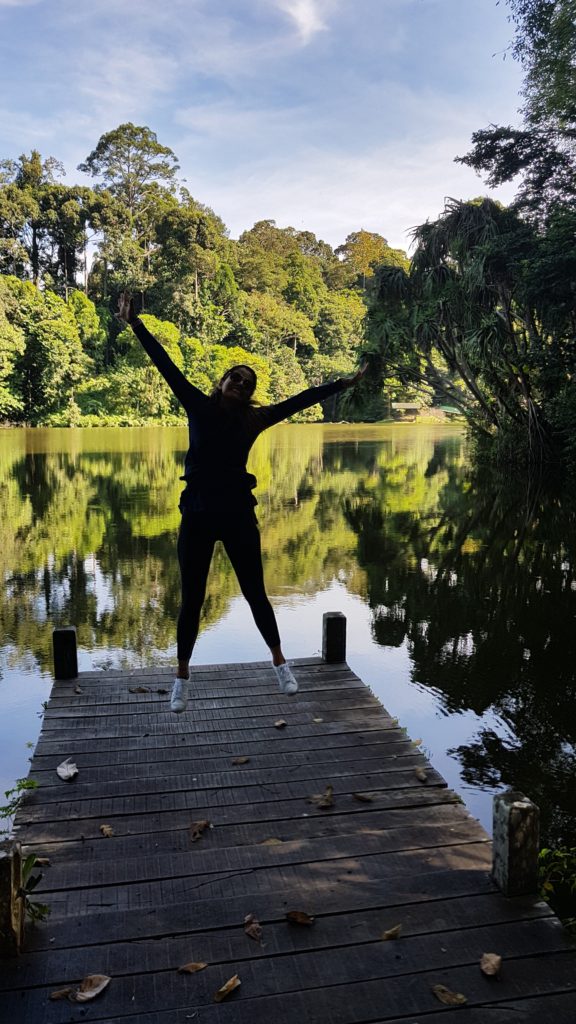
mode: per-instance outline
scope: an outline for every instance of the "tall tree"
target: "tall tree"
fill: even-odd
[[[338,247],[335,251],[352,274],[354,283],[364,289],[368,280],[373,277],[376,267],[383,265],[401,266],[407,269],[408,265],[408,260],[404,251],[392,249],[385,238],[377,233],[367,231],[362,229],[347,236],[344,244]]]
[[[95,148],[78,169],[92,176],[102,178],[102,184],[95,186],[98,191],[106,190],[123,203],[133,221],[142,217],[151,196],[155,196],[157,184],[173,191],[175,175],[179,168],[176,156],[170,148],[160,144],[155,133],[150,128],[128,122],[101,136]]]
[[[14,372],[18,382],[18,389],[22,404],[22,417],[25,422],[35,425],[47,422],[50,416],[64,409],[73,399],[75,386],[81,379],[89,364],[89,360],[82,350],[78,328],[72,309],[58,296],[48,291],[42,293],[30,283],[12,280],[12,289],[16,299],[13,324],[21,330],[25,338],[25,349],[17,358]]]
[[[42,198],[47,186],[53,185],[57,177],[64,174],[63,166],[53,156],[43,160],[38,150],[33,150],[29,156],[22,154],[18,160],[4,160],[0,162],[0,214],[9,238],[20,243],[20,254],[26,253],[27,261],[27,272],[34,284],[38,284],[41,276],[43,250],[49,235],[42,208]],[[12,246],[12,254],[16,251]]]
[[[516,199],[517,206],[541,222],[554,209],[563,203],[576,203],[576,0],[507,0],[515,30],[512,53],[521,63],[525,73],[523,92],[523,125],[519,127],[493,125],[472,134],[473,149],[457,160],[485,173],[487,182],[493,187],[521,175],[521,182]]]
[[[446,403],[462,409],[476,430],[490,437],[509,438],[519,460],[522,445],[527,456],[538,460],[547,454],[553,439],[554,403],[571,381],[576,365],[573,341],[575,322],[574,300],[566,294],[565,274],[576,271],[576,254],[573,249],[558,266],[552,255],[561,237],[575,227],[562,220],[546,235],[541,235],[513,212],[488,199],[464,203],[451,200],[437,222],[424,224],[415,231],[416,247],[409,275],[400,268],[382,267],[377,273],[368,324],[369,345],[382,375],[393,373],[437,394]]]
[[[149,128],[128,122],[101,136],[95,148],[78,169],[102,180],[95,186],[95,190],[110,196],[116,205],[103,211],[104,241],[101,248],[102,259],[115,270],[120,285],[128,285],[143,292],[152,282],[151,261],[154,244],[155,225],[160,212],[176,191],[175,177],[179,168],[176,157],[172,150],[158,142],[156,134]],[[125,215],[120,215],[118,205]]]

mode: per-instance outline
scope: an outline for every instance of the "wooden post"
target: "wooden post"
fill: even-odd
[[[5,956],[17,955],[22,948],[24,935],[24,901],[20,894],[22,886],[22,861],[20,844],[14,840],[6,840],[0,843],[0,955]]]
[[[505,895],[509,896],[535,894],[538,890],[539,818],[539,808],[520,792],[510,790],[493,797],[493,864],[492,875],[496,883]]]
[[[346,618],[342,612],[325,612],[323,618],[322,657],[325,662],[330,663],[343,663],[346,659]]]
[[[53,630],[53,642],[54,672],[56,680],[75,679],[78,675],[77,648],[76,627],[70,625],[69,627],[57,628]]]

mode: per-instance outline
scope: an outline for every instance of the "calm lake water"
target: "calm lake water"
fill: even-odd
[[[249,466],[259,479],[257,494],[267,582],[288,657],[319,654],[323,611],[342,610],[348,618],[348,662],[425,751],[473,813],[490,829],[492,793],[513,785],[541,804],[544,842],[576,845],[576,713],[574,675],[576,660],[576,505],[575,496],[496,482],[472,473],[460,431],[441,427],[308,425],[279,426],[258,440]],[[180,585],[175,554],[185,428],[101,429],[0,431],[0,484],[3,514],[0,529],[0,556],[3,578],[0,666],[0,787],[3,792],[26,773],[51,685],[51,631],[56,625],[77,625],[81,670],[171,664]],[[262,660],[268,655],[222,551],[217,547],[195,663]]]

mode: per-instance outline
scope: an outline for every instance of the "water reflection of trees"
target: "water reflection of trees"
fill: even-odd
[[[574,823],[576,796],[574,791],[576,724],[574,669],[576,662],[576,575],[575,570],[576,510],[573,496],[544,486],[519,488],[517,482],[503,483],[465,471],[460,461],[439,448],[423,474],[431,489],[424,504],[412,504],[409,484],[410,467],[406,466],[404,490],[398,483],[402,474],[384,467],[377,488],[369,495],[360,490],[348,501],[347,516],[359,539],[358,560],[365,571],[375,639],[381,644],[397,646],[406,641],[413,662],[413,681],[434,689],[448,712],[473,709],[479,716],[491,708],[510,726],[508,740],[489,728],[480,729],[475,741],[457,748],[464,780],[476,786],[491,787],[503,784],[525,790],[542,808],[544,833],[548,842],[576,842]]]
[[[89,431],[16,433],[3,437],[0,452],[0,495],[5,513],[0,529],[0,566],[6,586],[0,599],[0,617],[5,641],[18,658],[33,655],[41,669],[50,669],[52,628],[59,623],[75,623],[82,648],[109,648],[125,652],[124,663],[149,663],[173,645],[179,598],[179,577],[175,552],[183,450],[178,443],[182,431],[102,431],[91,437]],[[322,428],[301,429],[296,447],[290,434],[277,430],[279,444],[264,436],[254,451],[251,468],[259,476],[259,511],[266,573],[272,596],[278,588],[314,591],[339,574],[360,585],[354,556],[356,539],[343,514],[342,495],[354,485],[354,475],[344,467],[319,480],[323,456]],[[203,614],[203,626],[220,620],[240,588],[221,547],[217,547]]]

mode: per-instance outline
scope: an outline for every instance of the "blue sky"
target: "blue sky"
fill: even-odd
[[[336,246],[352,231],[362,228],[383,234],[392,245],[407,248],[409,228],[441,213],[445,196],[465,198],[488,192],[475,173],[452,162],[455,155],[468,151],[472,131],[490,124],[516,122],[521,80],[519,67],[503,55],[512,35],[504,0],[359,0],[88,0],[0,0],[0,159],[36,149],[63,161],[69,182],[83,180],[76,167],[94,147],[101,134],[128,120],[149,126],[177,155],[190,192],[222,217],[234,238],[260,218],[309,230]],[[510,186],[492,194],[507,202],[514,192]]]

